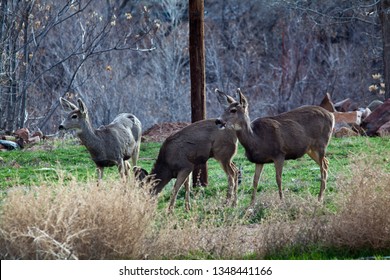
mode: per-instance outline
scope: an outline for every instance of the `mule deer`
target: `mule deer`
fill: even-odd
[[[98,181],[100,182],[103,176],[103,172],[104,168],[116,165],[123,180],[126,181],[129,169],[129,163],[126,161],[131,158],[134,167],[137,162],[139,154],[141,139],[141,123],[134,115],[127,113],[119,114],[110,124],[101,126],[97,129],[93,129],[89,117],[87,108],[82,100],[78,98],[78,106],[70,102],[63,98],[60,98],[60,102],[64,110],[69,112],[67,116],[60,125],[58,129],[75,129],[79,138],[86,147],[96,165]]]
[[[209,119],[196,122],[191,124],[170,136],[165,140],[161,147],[156,161],[150,173],[155,176],[155,179],[159,181],[152,190],[152,194],[158,194],[168,183],[172,178],[176,178],[171,197],[168,211],[172,211],[174,207],[177,195],[183,183],[185,183],[186,191],[186,210],[190,210],[189,195],[190,190],[189,183],[189,175],[193,170],[195,165],[207,163],[208,159],[212,157],[219,161],[224,171],[228,177],[228,189],[226,203],[228,204],[233,196],[232,204],[235,205],[237,198],[237,169],[233,163],[232,159],[236,152],[237,146],[237,138],[234,132],[227,130],[219,130],[215,124],[216,119]],[[138,170],[138,174],[141,174],[141,178],[148,174],[147,172]]]
[[[253,189],[251,205],[254,206],[258,183],[264,164],[273,162],[276,170],[276,179],[279,190],[280,199],[283,199],[282,190],[282,180],[281,180],[283,165],[285,160],[296,159],[308,154],[320,167],[321,177],[321,185],[318,200],[321,202],[326,185],[328,165],[328,161],[325,157],[326,148],[330,140],[334,124],[334,119],[333,114],[318,106],[303,106],[288,112],[272,117],[257,118],[251,122],[248,113],[248,101],[239,89],[237,91],[239,95],[239,102],[217,89],[218,99],[221,104],[226,106],[224,113],[217,119],[216,123],[220,128],[224,128],[236,131],[238,139],[245,149],[248,160],[256,164],[255,173],[253,181]]]

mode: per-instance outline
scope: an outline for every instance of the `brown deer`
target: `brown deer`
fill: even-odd
[[[64,110],[69,112],[67,116],[59,126],[60,130],[67,129],[75,129],[79,138],[86,147],[97,167],[97,172],[98,182],[100,182],[103,176],[103,171],[105,167],[117,166],[122,179],[125,181],[129,170],[129,163],[126,161],[131,158],[134,167],[138,159],[141,141],[142,132],[141,123],[134,115],[127,113],[119,114],[110,124],[100,126],[97,130],[92,127],[86,106],[82,100],[78,98],[78,106],[70,102],[63,98],[60,98],[60,103]]]
[[[242,93],[240,89],[237,90],[239,97],[239,102],[217,89],[219,103],[227,107],[219,119],[215,123],[221,128],[225,128],[236,132],[238,139],[245,149],[248,160],[256,164],[255,173],[253,181],[253,189],[251,205],[254,206],[258,183],[264,164],[273,162],[276,170],[276,179],[279,190],[280,199],[283,199],[282,190],[282,178],[281,180],[283,165],[285,160],[296,159],[308,154],[320,167],[321,177],[321,185],[318,200],[321,202],[326,185],[328,165],[328,161],[325,157],[325,152],[331,137],[334,124],[334,116],[328,111],[318,106],[303,106],[288,112],[272,117],[257,118],[251,122],[248,113],[248,101]]]
[[[196,122],[191,124],[170,136],[165,140],[161,147],[156,161],[150,173],[158,182],[152,190],[152,194],[158,194],[168,183],[173,178],[177,178],[172,191],[168,212],[172,211],[174,207],[177,195],[183,183],[185,183],[186,189],[186,197],[185,206],[186,210],[190,210],[189,195],[190,190],[189,183],[189,175],[193,170],[195,165],[206,163],[212,157],[219,161],[224,171],[228,177],[228,188],[226,204],[230,203],[233,195],[232,205],[235,205],[237,198],[237,186],[238,170],[233,163],[232,159],[236,152],[237,148],[237,137],[233,131],[225,130],[221,130],[215,125],[216,119],[209,119]],[[147,175],[147,171],[139,169],[135,171],[141,178]]]

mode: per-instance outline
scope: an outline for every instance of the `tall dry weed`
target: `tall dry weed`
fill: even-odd
[[[363,249],[383,250],[390,249],[390,173],[373,158],[361,158],[351,165],[351,169],[352,177],[348,176],[342,177],[338,180],[338,185],[340,190],[335,202],[338,208],[337,214],[333,216],[329,224],[327,236],[328,238],[327,242],[336,247],[346,247],[352,250],[365,250]]]
[[[356,156],[352,161],[348,174],[339,174],[335,192],[327,195],[326,204],[320,204],[312,197],[302,197],[291,194],[283,201],[277,201],[272,195],[265,193],[262,198],[269,214],[265,217],[257,231],[256,253],[258,257],[264,257],[270,254],[274,256],[284,256],[280,252],[293,248],[296,255],[299,249],[303,253],[315,248],[329,252],[333,250],[347,250],[352,254],[359,254],[359,252],[370,252],[375,253],[388,252],[390,247],[390,176],[382,162],[378,163],[373,157],[364,158]]]
[[[153,243],[154,252],[151,253],[150,258],[159,258],[163,256],[167,258],[178,258],[185,257],[227,259],[239,259],[253,254],[258,258],[263,258],[284,248],[291,246],[298,245],[307,247],[315,242],[322,240],[325,228],[327,210],[323,205],[319,204],[316,197],[301,197],[295,194],[288,195],[281,202],[276,192],[268,191],[262,194],[257,207],[250,212],[244,207],[239,207],[235,210],[223,208],[219,201],[208,201],[201,205],[197,203],[198,208],[193,210],[187,217],[183,218],[182,215],[159,216],[161,226],[155,229]],[[264,216],[259,223],[253,224],[249,221],[261,211]]]
[[[290,193],[281,201],[275,192],[268,191],[263,193],[261,199],[259,207],[265,214],[255,233],[254,252],[258,258],[264,258],[268,255],[276,254],[286,248],[294,247],[298,247],[302,252],[315,243],[321,244],[323,239],[325,226],[327,222],[327,217],[330,211],[322,204],[318,203],[317,198],[310,195],[299,195],[294,193]]]
[[[221,208],[220,202],[209,200],[191,211],[191,216],[184,219],[179,215],[168,216],[162,219],[163,226],[155,230],[153,240],[154,251],[149,257],[154,258],[178,258],[191,256],[227,259],[241,258],[247,255],[251,255],[259,258],[288,256],[291,247],[293,254],[304,254],[309,255],[314,247],[319,252],[330,252],[335,249],[350,249],[350,253],[370,250],[372,252],[390,247],[390,216],[388,212],[390,205],[390,174],[385,171],[383,165],[374,164],[375,158],[368,161],[355,157],[352,161],[349,174],[337,174],[337,185],[333,193],[327,194],[325,203],[319,203],[316,197],[309,194],[296,194],[292,192],[286,195],[282,202],[273,190],[262,192],[257,205],[250,214],[242,215],[243,207],[231,211]],[[254,225],[249,221],[261,212],[262,218]]]
[[[73,181],[68,184],[50,185],[31,188],[30,190],[22,189],[10,190],[3,202],[1,208],[0,235],[0,254],[3,259],[95,259],[142,258],[143,250],[143,241],[151,225],[155,211],[155,204],[146,192],[139,188],[124,186],[118,182],[107,182],[100,186],[96,186],[96,182],[84,183]]]
[[[223,215],[223,208],[215,208],[214,213],[196,212],[191,213],[189,217],[184,218],[180,215],[171,215],[160,218],[161,227],[155,228],[153,240],[151,246],[154,250],[150,252],[150,258],[154,259],[163,257],[172,259],[181,258],[188,258],[192,256],[197,258],[232,259],[241,257],[248,252],[248,243],[244,242],[242,232],[238,226],[240,225],[240,218],[235,215]]]

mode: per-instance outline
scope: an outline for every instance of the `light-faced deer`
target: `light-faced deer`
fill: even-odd
[[[86,106],[82,100],[78,98],[78,106],[70,102],[63,98],[60,98],[60,102],[64,110],[69,112],[67,116],[60,125],[58,129],[75,129],[83,145],[85,145],[97,167],[98,182],[102,180],[103,175],[103,171],[105,167],[117,166],[122,179],[125,181],[128,174],[129,168],[127,160],[131,158],[134,167],[138,159],[141,141],[142,132],[141,123],[133,114],[125,113],[119,114],[110,124],[100,126],[97,130],[92,127]]]
[[[321,185],[318,200],[321,202],[326,185],[328,165],[328,161],[325,157],[325,152],[331,137],[334,124],[334,119],[333,114],[318,106],[303,106],[288,112],[272,117],[257,118],[251,122],[248,113],[248,101],[239,89],[237,91],[239,95],[239,102],[217,89],[218,97],[219,102],[226,107],[221,117],[217,119],[216,124],[221,128],[225,128],[236,132],[238,139],[245,149],[248,160],[256,164],[255,173],[253,181],[253,189],[251,205],[254,206],[258,183],[264,164],[273,162],[276,170],[276,179],[279,190],[280,199],[283,199],[282,190],[282,178],[281,180],[283,165],[285,160],[296,159],[308,154],[320,167],[321,177]]]
[[[236,152],[237,146],[237,137],[233,131],[225,130],[220,130],[215,124],[216,119],[209,119],[196,122],[191,124],[170,136],[165,140],[161,147],[156,161],[150,173],[158,182],[152,190],[152,194],[159,194],[172,178],[176,178],[171,197],[168,211],[172,211],[174,207],[177,195],[183,183],[185,183],[186,189],[186,201],[185,206],[188,211],[190,209],[189,196],[190,189],[189,186],[189,175],[193,170],[195,165],[206,163],[212,157],[219,161],[224,171],[228,177],[228,189],[226,203],[231,203],[235,205],[237,198],[237,186],[238,170],[233,163],[232,159]],[[143,170],[141,177],[144,177],[147,173]]]

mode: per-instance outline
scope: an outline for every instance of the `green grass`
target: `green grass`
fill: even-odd
[[[42,180],[53,181],[58,179],[58,172],[75,176],[79,180],[87,180],[95,175],[95,167],[87,150],[76,141],[71,142],[64,142],[44,143],[31,149],[4,152],[0,154],[0,189],[4,190],[14,186],[24,186],[39,185]],[[331,192],[335,188],[335,184],[338,174],[346,173],[351,159],[369,154],[377,157],[377,163],[390,172],[390,138],[375,138],[355,137],[341,139],[333,138],[328,148],[327,156],[330,162],[327,192]],[[297,160],[285,161],[283,173],[283,192],[308,193],[318,195],[320,180],[319,167],[307,155]],[[227,179],[219,164],[211,158],[208,162],[209,185],[201,191],[205,198],[215,196],[215,193],[226,191]],[[252,190],[252,181],[255,165],[247,160],[243,148],[239,146],[238,152],[234,159],[235,164],[242,169],[242,182],[239,191],[248,203]],[[150,171],[158,154],[161,143],[142,143],[138,165]],[[258,191],[259,195],[264,191],[270,189],[274,190],[277,196],[277,187],[275,179],[275,172],[273,164],[269,164],[264,167],[259,184]],[[117,168],[105,168],[105,176],[118,177]],[[164,190],[163,200],[169,200],[170,189],[174,182],[173,179]],[[179,201],[184,195],[184,189],[179,194]]]
[[[11,151],[0,153],[0,188],[5,194],[8,189],[18,186],[39,186],[51,182],[61,182],[75,178],[79,181],[95,180],[95,167],[87,150],[76,141],[67,141],[45,142],[30,149]],[[270,196],[277,201],[278,195],[274,166],[270,164],[266,165],[260,180],[257,197],[260,202],[253,215],[246,217],[246,208],[249,204],[252,191],[252,180],[255,166],[246,159],[243,148],[239,146],[238,152],[234,159],[235,164],[242,169],[242,181],[238,191],[238,208],[226,208],[222,207],[226,195],[227,179],[218,162],[213,159],[209,160],[208,165],[209,183],[207,187],[194,188],[191,195],[193,207],[191,212],[196,211],[196,218],[199,224],[211,219],[214,226],[229,226],[231,221],[243,220],[245,224],[260,224],[264,218],[273,214],[274,209],[263,205]],[[334,203],[334,199],[339,189],[340,180],[354,177],[351,167],[355,161],[363,162],[367,159],[368,164],[390,173],[390,138],[382,138],[352,137],[339,139],[333,138],[328,148],[327,156],[330,163],[327,189],[325,193],[326,211],[337,213],[338,208]],[[317,197],[320,184],[320,176],[319,167],[307,156],[297,160],[286,161],[283,172],[283,190],[285,194],[292,193],[304,198],[311,197]],[[267,258],[272,259],[353,259],[365,256],[373,256],[380,259],[390,253],[381,251],[370,250],[350,251],[346,248],[324,248],[320,243],[306,247],[288,246],[268,253]],[[157,157],[161,143],[142,143],[138,165],[150,171]],[[184,212],[184,188],[179,193],[175,210],[175,214],[182,219],[191,219],[195,215]],[[174,179],[165,188],[159,198],[158,210],[164,212],[168,204]],[[197,251],[187,256],[180,256],[188,259],[205,258],[210,259],[215,258],[211,252]],[[104,180],[110,179],[119,180],[119,175],[116,168],[105,168]],[[290,206],[288,210],[289,219],[294,220],[294,211],[302,211]],[[257,259],[256,253],[241,257],[247,259]],[[210,209],[210,204],[222,206]],[[375,158],[374,164],[371,158]]]
[[[280,251],[274,252],[268,255],[266,259],[275,260],[281,260],[285,259],[294,260],[334,260],[341,259],[345,260],[364,259],[382,259],[390,253],[390,250],[378,252],[369,248],[356,251],[353,251],[348,248],[330,248],[319,245],[311,245],[311,246],[304,248],[297,246],[288,247]]]
[[[17,186],[24,186],[39,185],[42,181],[54,181],[59,179],[58,172],[63,172],[63,174],[70,174],[82,180],[87,179],[91,174],[95,174],[94,166],[85,147],[72,143],[65,145],[58,143],[48,143],[33,147],[35,150],[18,150],[0,153],[0,188],[4,190],[10,187]]]

